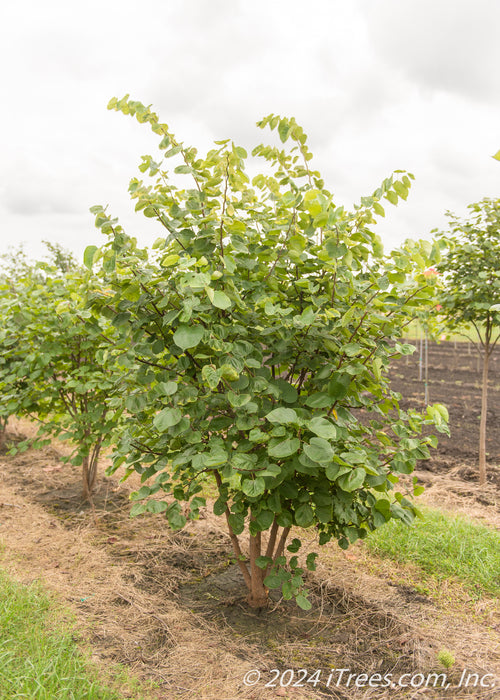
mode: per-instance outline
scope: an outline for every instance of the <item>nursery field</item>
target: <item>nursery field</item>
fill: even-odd
[[[427,464],[433,472],[459,467],[461,471],[459,475],[467,481],[477,481],[477,472],[474,466],[478,458],[478,442],[481,396],[482,363],[478,359],[478,355],[474,346],[466,342],[428,343],[428,379],[429,401],[442,403],[447,406],[450,417],[451,437],[440,436],[437,449],[433,451],[433,460]],[[500,486],[499,471],[493,467],[500,465],[500,352],[498,348],[493,354],[490,361],[486,452],[490,467],[488,479]],[[402,394],[403,398],[401,405],[406,408],[422,408],[424,404],[424,380],[419,378],[419,347],[413,355],[394,362],[391,373],[392,388]],[[418,341],[412,340],[413,344],[418,345]]]
[[[173,535],[162,516],[146,515],[129,519],[129,492],[138,486],[135,475],[123,483],[100,475],[93,510],[81,500],[81,470],[59,461],[67,447],[54,441],[50,447],[13,456],[0,455],[0,566],[21,583],[39,581],[76,614],[79,639],[91,652],[93,661],[108,674],[119,664],[140,680],[143,689],[123,687],[122,698],[148,698],[217,700],[283,698],[306,700],[318,698],[496,698],[500,681],[500,607],[494,580],[489,589],[456,576],[444,577],[426,570],[410,556],[397,562],[358,542],[344,552],[334,543],[321,548],[317,571],[307,573],[313,606],[308,612],[277,598],[266,613],[247,608],[242,576],[233,561],[228,535],[208,504],[199,519]],[[446,403],[450,411],[451,437],[442,436],[430,462],[420,463],[416,473],[427,490],[418,500],[425,507],[471,518],[496,532],[500,531],[500,438],[497,431],[500,402],[499,357],[492,360],[488,443],[489,481],[480,489],[475,468],[480,389],[475,357],[464,344],[443,344],[429,348],[430,399]],[[418,357],[398,360],[392,371],[393,387],[404,395],[403,406],[417,407],[423,404],[423,385],[418,378]],[[10,420],[7,441],[11,443],[35,432],[27,421]],[[314,540],[304,531],[305,552],[314,550]],[[453,657],[450,669],[441,661],[443,649]]]

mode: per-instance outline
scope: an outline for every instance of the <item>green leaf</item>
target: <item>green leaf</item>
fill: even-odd
[[[173,157],[182,151],[182,147],[183,146],[180,145],[173,147],[169,150],[165,152],[164,157],[167,158]]]
[[[287,139],[289,135],[290,131],[290,126],[287,121],[287,120],[284,119],[279,122],[278,129],[279,136],[281,141],[284,143]]]
[[[256,467],[258,460],[258,456],[254,453],[239,453],[237,452],[232,454],[231,462],[234,469],[241,471],[254,471]]]
[[[306,610],[306,611],[311,609],[312,605],[312,603],[302,594],[298,594],[295,598],[297,604],[301,609]]]
[[[242,407],[249,403],[252,398],[250,394],[237,394],[232,391],[227,391],[227,397],[229,402],[233,407],[238,408]]]
[[[267,567],[273,563],[272,557],[260,556],[256,558],[255,562],[256,566],[262,569],[266,569]]]
[[[275,515],[272,511],[268,510],[262,510],[256,517],[256,521],[259,527],[263,531],[269,529],[273,523]]]
[[[183,515],[179,513],[175,512],[170,513],[169,514],[167,510],[167,516],[169,525],[173,531],[177,531],[182,529],[187,523],[187,518]]]
[[[242,533],[245,525],[244,519],[243,515],[231,513],[228,517],[228,522],[229,526],[232,530],[235,535],[238,535]]]
[[[229,297],[223,292],[219,290],[215,290],[213,294],[213,299],[212,297],[211,302],[215,307],[223,310],[229,308],[231,305],[231,301]]]
[[[388,201],[394,205],[398,205],[398,198],[397,194],[394,191],[390,190],[386,193],[386,199],[387,197]]]
[[[401,182],[397,181],[394,184],[394,188],[398,195],[404,199],[405,200],[407,199],[408,195],[408,189]]]
[[[263,582],[266,587],[271,589],[280,588],[282,584],[282,580],[281,577],[275,574],[271,574],[266,577],[265,576],[264,582]]]
[[[139,502],[138,503],[134,503],[130,511],[130,517],[134,517],[143,513],[147,512],[147,503]]]
[[[90,271],[93,265],[95,254],[98,249],[96,245],[90,245],[85,248],[84,254],[83,258],[84,264]]]
[[[170,254],[165,257],[162,260],[160,264],[163,267],[169,267],[174,265],[179,261],[180,257],[178,254]]]
[[[357,468],[350,471],[350,472],[339,477],[336,482],[343,491],[351,492],[361,487],[366,477],[366,473],[364,469],[360,468]]]
[[[266,486],[265,481],[262,477],[258,477],[254,479],[246,479],[242,480],[242,489],[245,494],[250,497],[256,497],[262,495],[265,491]]]
[[[295,512],[295,520],[296,524],[300,527],[306,528],[312,525],[314,521],[314,512],[309,504],[302,504]]]
[[[147,502],[147,512],[155,514],[161,513],[167,510],[169,504],[163,501],[156,501],[152,500]]]
[[[319,437],[326,439],[335,439],[337,436],[337,429],[333,423],[327,419],[323,417],[316,417],[306,423],[307,427]]]
[[[304,445],[304,452],[313,462],[321,464],[327,464],[331,462],[334,454],[333,449],[329,442],[322,438],[318,437],[316,438],[311,438],[310,443]]]
[[[313,552],[312,552],[307,555],[306,562],[306,566],[309,571],[315,571],[316,569],[316,564],[315,562],[318,555],[317,553]]]
[[[307,398],[305,402],[307,406],[314,408],[325,408],[332,405],[332,400],[328,394],[321,392],[317,392],[312,394]]]
[[[162,395],[168,396],[172,395],[177,392],[178,387],[178,383],[171,381],[166,382],[160,382],[158,385],[158,389]]]
[[[495,159],[500,161],[500,149],[496,154],[492,156]]]
[[[286,438],[285,440],[277,442],[273,439],[269,444],[268,451],[269,456],[279,459],[283,459],[296,453],[300,446],[300,440],[296,438]]]
[[[227,463],[228,459],[228,454],[222,447],[216,446],[209,452],[203,454],[203,463],[205,467],[213,468],[222,466]]]
[[[183,351],[197,346],[200,342],[204,334],[203,326],[197,325],[192,326],[180,325],[173,336],[174,341]]]
[[[202,377],[207,383],[211,389],[216,389],[219,384],[221,380],[221,371],[215,369],[214,365],[205,365],[202,370]]]
[[[214,502],[213,509],[214,514],[217,516],[223,515],[226,511],[227,507],[227,502],[221,498],[219,498]]]
[[[275,409],[270,412],[265,416],[267,420],[273,423],[283,424],[294,423],[298,423],[298,417],[294,409],[280,407]]]
[[[182,418],[182,414],[180,410],[176,408],[171,408],[167,407],[157,414],[153,420],[153,423],[159,432],[163,432],[180,422]]]
[[[188,165],[183,164],[178,166],[174,169],[174,173],[181,174],[192,174],[194,171],[192,167]]]
[[[287,546],[287,550],[292,553],[297,553],[301,547],[301,540],[297,538],[293,538],[292,542]]]
[[[348,392],[349,387],[351,382],[351,376],[345,373],[340,373],[336,372],[332,377],[329,382],[328,387],[328,392],[329,396],[337,401],[341,400],[345,397]]]

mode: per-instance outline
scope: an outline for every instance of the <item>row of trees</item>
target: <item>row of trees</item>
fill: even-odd
[[[335,538],[343,548],[394,517],[410,524],[417,511],[399,484],[399,474],[411,474],[418,459],[426,459],[437,440],[424,429],[425,425],[447,433],[447,409],[437,404],[422,412],[402,410],[386,379],[390,359],[414,350],[400,341],[404,327],[424,305],[433,305],[437,277],[425,276],[429,265],[440,263],[442,245],[410,241],[387,257],[372,228],[385,200],[394,203],[408,194],[412,176],[399,171],[350,212],[337,205],[312,164],[305,133],[295,121],[271,115],[258,124],[278,131],[279,145],[256,147],[252,154],[265,160],[264,171],[250,182],[244,168],[248,153],[228,140],[220,142],[204,157],[180,142],[149,108],[126,97],[109,105],[149,125],[160,140],[161,159],[143,156],[140,168],[150,182],[133,178],[129,189],[138,209],[165,230],[150,251],[142,249],[100,205],[91,210],[108,243],[85,250],[84,267],[67,270],[39,264],[36,274],[6,280],[0,310],[2,316],[0,381],[5,398],[2,413],[26,414],[39,421],[41,440],[51,435],[68,436],[76,447],[73,462],[82,464],[85,496],[91,497],[99,451],[114,444],[113,467],[140,474],[143,485],[134,495],[133,513],[164,513],[174,530],[197,518],[207,481],[216,487],[215,513],[224,517],[251,606],[265,606],[268,589],[274,587],[306,609],[309,605],[298,553],[302,542],[297,536],[287,545],[292,527],[315,528],[321,545]],[[314,570],[316,554],[309,554],[304,566]]]

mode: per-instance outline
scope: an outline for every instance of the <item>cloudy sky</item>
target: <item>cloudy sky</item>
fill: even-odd
[[[88,0],[84,3],[65,0],[3,2],[0,14],[0,56],[2,95],[0,122],[0,253],[21,242],[33,257],[42,254],[42,239],[58,242],[81,256],[84,246],[103,242],[87,209],[94,204],[107,204],[129,232],[146,245],[163,233],[134,211],[126,190],[143,153],[155,153],[157,140],[147,127],[106,108],[109,98],[126,94],[153,107],[178,137],[204,151],[214,139],[230,138],[250,149],[266,137],[254,123],[269,112],[295,117],[308,134],[316,165],[339,203],[349,206],[371,192],[395,169],[407,169],[417,177],[407,202],[395,208],[388,204],[378,232],[389,249],[408,237],[428,237],[432,228],[446,228],[446,210],[465,216],[466,205],[487,196],[500,196],[500,163],[490,158],[500,147],[500,4],[494,0],[190,0]]]

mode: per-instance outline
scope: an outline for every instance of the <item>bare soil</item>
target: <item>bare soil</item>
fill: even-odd
[[[375,559],[360,545],[343,552],[335,545],[323,547],[317,571],[308,575],[313,608],[306,612],[274,596],[268,611],[255,611],[247,608],[243,581],[233,559],[224,523],[207,508],[180,533],[171,533],[160,515],[129,519],[129,492],[138,487],[133,477],[124,483],[101,475],[93,509],[82,500],[80,470],[60,461],[66,447],[56,442],[50,447],[13,456],[0,455],[0,565],[23,582],[40,580],[75,612],[83,642],[91,645],[93,658],[104,670],[116,663],[125,664],[136,677],[155,684],[142,695],[146,698],[217,700],[287,698],[292,700],[390,698],[497,698],[498,688],[455,688],[464,668],[481,675],[492,673],[500,685],[500,603],[495,598],[472,599],[459,585],[425,586],[416,567]],[[478,487],[476,464],[480,376],[466,347],[432,346],[429,371],[431,400],[448,404],[453,438],[443,438],[432,460],[420,464],[417,473],[426,486],[425,502],[477,517],[500,529],[500,445],[497,418],[500,413],[498,365],[492,364],[488,445],[491,478],[485,487]],[[350,669],[350,673],[391,674],[396,681],[401,674],[444,672],[436,657],[442,647],[452,651],[457,662],[448,673],[449,688],[372,688],[365,682],[337,683],[338,673],[327,683],[331,669]],[[423,394],[415,356],[397,362],[391,374],[394,388],[404,394],[408,406],[421,407]],[[34,429],[28,422],[11,420],[6,442],[11,444]],[[265,685],[288,668],[295,671],[289,687]],[[302,678],[299,669],[322,670],[317,685]],[[251,669],[260,671],[261,682],[246,687],[242,679]],[[137,692],[123,687],[123,698],[137,698]],[[290,682],[291,673],[281,676],[284,684]]]
[[[450,416],[451,437],[442,436],[433,459],[433,467],[456,460],[461,463],[470,463],[471,467],[477,465],[481,401],[482,362],[472,343],[448,342],[437,343],[428,342],[428,386],[430,403],[439,402],[447,406]],[[394,362],[390,374],[392,388],[403,395],[402,405],[407,408],[422,408],[424,404],[424,379],[419,379],[419,342],[411,341],[418,348],[414,354]],[[497,467],[500,462],[500,347],[496,347],[490,362],[488,387],[487,440],[487,457],[490,464]],[[499,473],[495,470],[489,475],[500,486]]]

